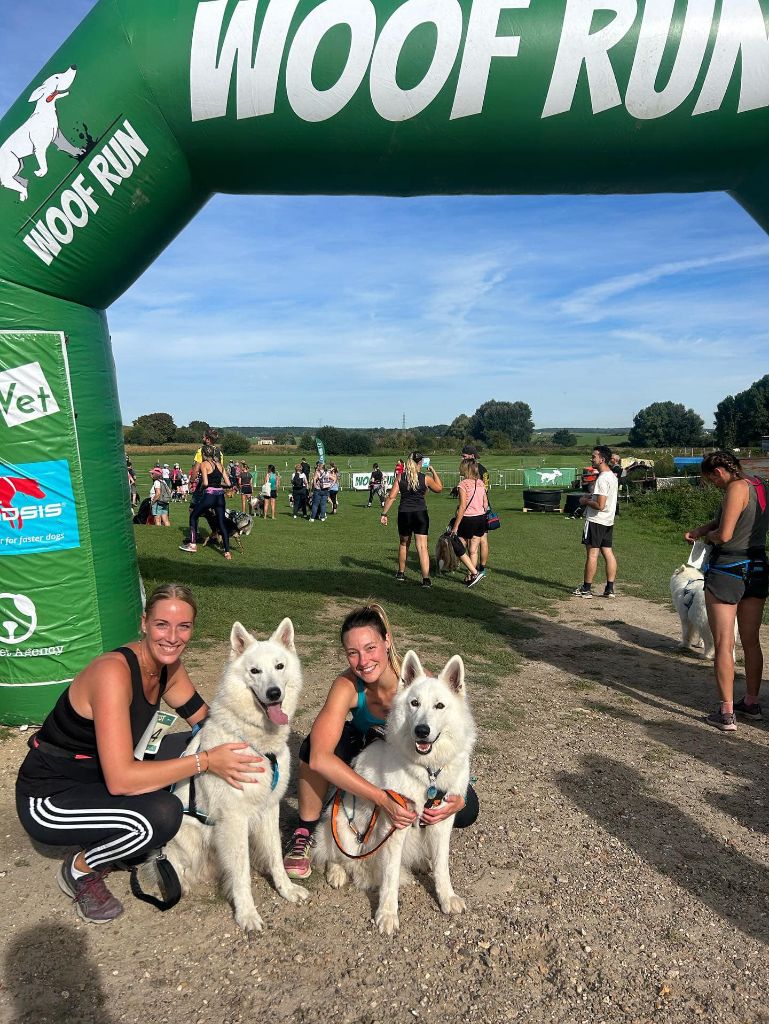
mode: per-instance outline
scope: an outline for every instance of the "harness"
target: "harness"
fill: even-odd
[[[689,580],[684,589],[682,596],[683,603],[688,611],[691,607],[694,601],[695,593],[694,584],[701,582],[698,580]]]
[[[188,806],[184,809],[184,813],[195,818],[204,825],[213,826],[214,822],[213,818],[197,806],[196,792],[195,787],[195,776],[189,777]],[[271,752],[267,752],[259,756],[265,757],[271,764],[272,768],[272,775],[270,788],[271,792],[276,789],[280,778],[280,773],[278,761],[276,755]]]

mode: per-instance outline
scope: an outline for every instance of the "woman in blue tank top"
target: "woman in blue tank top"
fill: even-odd
[[[400,666],[386,613],[380,605],[373,603],[354,610],[346,617],[341,628],[341,641],[349,667],[334,680],[325,702],[299,752],[299,827],[295,830],[284,863],[288,874],[295,878],[307,878],[311,872],[309,849],[312,833],[320,818],[329,785],[369,800],[382,810],[396,828],[407,828],[416,818],[415,812],[398,804],[385,792],[356,773],[349,763],[368,743],[379,740],[398,687]],[[471,824],[477,814],[477,798],[467,793],[468,800],[457,794],[448,794],[440,804],[423,812],[425,824],[433,824],[456,813],[455,827]],[[459,815],[468,803],[466,821]]]

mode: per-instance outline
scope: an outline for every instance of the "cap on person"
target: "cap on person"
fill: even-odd
[[[155,476],[162,476],[162,471],[159,467],[155,467],[150,471],[150,475]]]

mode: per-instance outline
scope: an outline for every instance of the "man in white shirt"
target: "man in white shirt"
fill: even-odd
[[[586,550],[586,558],[583,583],[573,591],[574,595],[588,599],[593,597],[592,584],[596,572],[599,551],[604,560],[606,569],[606,583],[603,598],[615,598],[614,586],[616,577],[617,563],[612,549],[613,537],[613,526],[616,512],[618,488],[617,477],[610,467],[611,451],[607,446],[597,446],[592,452],[591,463],[599,472],[592,494],[583,495],[579,500],[585,511],[583,540]]]

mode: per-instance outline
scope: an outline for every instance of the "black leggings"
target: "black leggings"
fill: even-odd
[[[183,811],[181,800],[166,790],[134,796],[113,796],[101,782],[87,785],[80,784],[49,797],[25,796],[17,791],[16,802],[17,812],[22,825],[33,839],[54,846],[80,846],[85,849],[85,859],[90,869],[98,870],[116,862],[140,863],[152,849],[163,846],[176,834],[181,826]]]
[[[367,745],[383,738],[376,730],[370,730],[365,736],[358,731],[350,721],[344,723],[342,735],[338,744],[334,751],[335,755],[348,765]],[[465,795],[465,806],[455,815],[453,828],[464,828],[475,823],[479,814],[479,802],[477,794],[470,784]],[[309,765],[311,747],[309,734],[302,742],[299,752],[299,760]]]
[[[223,490],[216,489],[212,492],[208,490],[204,491],[198,500],[194,502],[190,509],[190,544],[196,544],[198,533],[198,520],[200,516],[210,509],[215,512],[222,544],[225,552],[229,551],[229,537],[225,521],[225,500]]]

